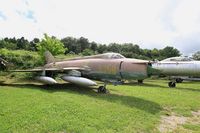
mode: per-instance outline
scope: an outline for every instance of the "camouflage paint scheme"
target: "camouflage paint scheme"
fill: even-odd
[[[81,71],[81,76],[84,77],[91,79],[99,80],[103,81],[110,80],[118,80],[116,81],[125,80],[135,80],[133,79],[141,80],[147,78],[150,74],[150,72],[151,66],[148,66],[149,62],[144,60],[132,59],[126,58],[122,56],[116,56],[119,58],[113,58],[109,56],[113,56],[110,54],[118,55],[120,54],[112,53],[108,53],[106,54],[98,55],[80,58],[78,58],[67,60],[49,63],[44,66],[46,68],[66,68],[75,67],[88,69],[85,71]]]
[[[157,70],[152,68],[151,64],[149,61],[136,59],[129,58],[125,58],[125,57],[117,53],[108,53],[90,56],[88,56],[76,58],[65,60],[59,61],[55,61],[54,57],[52,56],[50,52],[45,52],[46,65],[42,67],[28,70],[12,70],[12,72],[35,72],[40,73],[41,76],[51,77],[56,73],[60,73],[66,75],[64,76],[84,77],[84,78],[97,80],[105,82],[110,82],[117,83],[118,81],[131,80],[142,80],[152,75],[153,74],[157,73]]]

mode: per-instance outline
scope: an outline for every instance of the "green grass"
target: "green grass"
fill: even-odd
[[[200,125],[189,124],[185,124],[184,126],[183,124],[184,128],[189,129],[193,131],[200,131]]]
[[[191,111],[196,111],[200,109],[200,83],[196,82],[185,82],[181,84],[177,84],[177,88],[172,89],[167,87],[167,80],[146,80],[143,85],[138,85],[135,83],[118,86],[109,85],[106,87],[110,90],[110,94],[97,94],[95,88],[87,88],[76,86],[69,84],[63,84],[51,86],[46,86],[38,84],[34,84],[27,82],[17,81],[20,83],[11,83],[8,79],[8,83],[0,83],[0,133],[9,132],[77,132],[148,132],[158,132],[157,127],[160,121],[160,116],[174,112],[179,115],[183,115],[189,117],[191,116]],[[200,130],[198,125],[186,125],[183,127],[196,130]]]

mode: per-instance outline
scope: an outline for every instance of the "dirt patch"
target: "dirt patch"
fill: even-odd
[[[181,117],[174,115],[170,115],[172,116],[161,116],[161,123],[158,128],[158,130],[162,133],[172,132],[173,131],[178,128],[179,125],[182,125],[186,123],[187,119],[188,118],[181,116]]]
[[[162,133],[166,133],[176,131],[177,129],[182,131],[185,132],[192,132],[186,129],[184,129],[182,125],[187,124],[185,123],[193,124],[197,125],[200,124],[200,110],[196,112],[190,112],[192,113],[192,117],[177,116],[175,113],[170,113],[170,115],[168,116],[161,116],[161,122],[158,128],[158,130]]]
[[[191,111],[193,112],[191,112],[193,117],[188,118],[188,121],[189,123],[199,125],[200,123],[200,110],[196,112]]]

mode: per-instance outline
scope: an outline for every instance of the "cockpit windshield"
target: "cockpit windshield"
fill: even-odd
[[[104,53],[106,54],[102,54],[102,58],[105,59],[119,59],[126,58],[122,55],[117,53]]]

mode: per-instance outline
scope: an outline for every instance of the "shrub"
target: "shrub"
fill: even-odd
[[[41,58],[38,54],[37,52],[33,52],[22,50],[14,50],[14,51],[6,49],[0,49],[0,56],[7,61],[12,64],[13,68],[16,69],[24,69],[31,68],[39,66],[43,64],[43,62]]]

